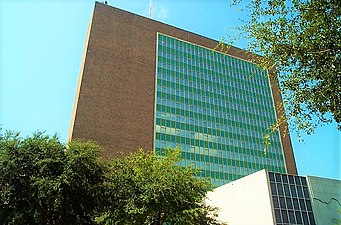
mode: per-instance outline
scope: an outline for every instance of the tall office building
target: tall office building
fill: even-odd
[[[163,154],[166,147],[182,147],[182,165],[191,165],[201,170],[200,177],[210,177],[215,185],[221,185],[264,168],[269,171],[296,174],[296,168],[287,127],[281,126],[279,131],[271,136],[271,144],[265,155],[263,151],[263,135],[279,114],[275,106],[281,104],[281,98],[274,75],[260,69],[250,61],[250,54],[240,49],[233,47],[216,49],[218,42],[193,33],[96,2],[86,39],[83,62],[81,68],[69,135],[69,139],[93,139],[105,148],[104,157],[115,157],[120,152],[128,153],[140,148],[153,149],[156,154]]]

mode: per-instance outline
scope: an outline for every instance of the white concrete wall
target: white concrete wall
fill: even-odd
[[[271,225],[275,224],[272,208],[270,189],[268,183],[267,172],[264,170],[252,174],[245,177],[217,188],[212,192],[208,193],[207,197],[206,204],[220,209],[218,217],[221,221],[226,222],[230,225]]]

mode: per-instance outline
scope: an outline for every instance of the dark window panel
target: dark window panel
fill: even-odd
[[[277,196],[273,196],[273,202],[274,208],[280,208],[279,201]]]
[[[304,198],[302,187],[303,186],[297,186],[298,197],[300,198]]]
[[[297,185],[301,185],[301,182],[299,177],[297,176],[294,177],[295,183]]]
[[[277,183],[277,187],[278,195],[283,196],[284,195],[283,190],[282,184],[281,183]]]
[[[289,210],[288,212],[289,216],[289,220],[290,224],[296,224],[295,216],[294,211]]]
[[[275,180],[275,178],[274,173],[269,172],[269,180],[274,182]]]
[[[297,224],[302,224],[303,220],[302,222],[302,219],[300,211],[295,211],[295,215]]]
[[[276,173],[275,174],[276,182],[278,182],[282,183],[281,177],[280,174]]]
[[[307,186],[306,178],[304,177],[300,177],[301,183],[302,185]]]
[[[313,212],[309,212],[308,215],[310,222],[311,225],[316,225],[315,220],[313,214]]]
[[[281,223],[282,222],[280,210],[279,209],[275,209],[275,215],[276,223]]]
[[[305,198],[309,199],[309,192],[308,187],[303,186],[303,190]]]
[[[286,210],[281,210],[281,212],[283,223],[289,223],[289,221],[288,214]]]
[[[296,188],[294,185],[290,185],[290,188],[292,197],[297,197],[297,193]]]
[[[288,179],[286,174],[282,174],[282,179],[283,183],[288,183]]]
[[[288,179],[290,184],[295,184],[294,181],[294,177],[290,175],[288,175]]]
[[[290,193],[290,189],[288,184],[283,184],[284,192],[285,196],[291,196]]]
[[[293,207],[295,210],[299,210],[299,200],[296,198],[291,199],[293,200]]]
[[[286,198],[287,208],[289,209],[293,209],[293,206],[291,198],[287,197]]]
[[[312,211],[311,201],[310,200],[306,200],[306,203],[307,211]]]
[[[300,207],[303,212],[303,210],[306,211],[306,208],[304,199],[299,199]]]
[[[279,197],[280,208],[285,209],[286,208],[285,199],[284,197]]]
[[[271,191],[272,195],[277,195],[276,184],[274,183],[270,183]]]
[[[307,212],[302,212],[303,224],[305,224],[309,225],[309,221]]]

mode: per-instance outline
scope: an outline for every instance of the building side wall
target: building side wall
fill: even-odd
[[[85,64],[82,76],[77,108],[71,139],[88,139],[97,141],[104,149],[104,157],[115,157],[122,152],[127,153],[138,148],[152,150],[153,134],[153,123],[155,60],[155,36],[153,31],[144,28],[146,20],[140,20],[136,17],[118,10],[96,3],[91,28],[86,54]]]
[[[79,97],[80,93],[80,89],[82,81],[85,64],[86,54],[87,56],[86,52],[88,48],[89,39],[92,22],[93,16],[91,16],[86,35],[83,52],[80,68],[77,86],[74,102],[72,115],[71,116],[70,126],[68,136],[68,141],[71,141],[71,139],[73,136],[74,126],[76,115]]]
[[[227,184],[217,188],[213,192],[209,192],[207,196],[206,204],[218,208],[218,218],[222,221],[226,222],[230,225],[273,225],[274,223],[273,213],[271,200],[266,169],[258,172]]]
[[[309,186],[312,203],[312,207],[314,212],[316,223],[317,225],[332,224],[338,224],[341,220],[341,180],[335,180],[324,178],[315,177],[307,176],[308,186]]]
[[[283,148],[283,153],[284,155],[287,172],[288,174],[297,175],[297,171],[296,164],[292,147],[289,130],[286,121],[283,104],[282,103],[282,99],[278,84],[277,76],[275,71],[270,71],[269,73],[269,77],[271,85],[271,91],[272,91],[275,108],[276,114],[278,119],[280,120],[279,131]]]

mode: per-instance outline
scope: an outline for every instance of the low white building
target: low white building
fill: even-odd
[[[293,225],[297,224],[312,225],[316,224],[321,225],[334,224],[338,221],[341,221],[341,181],[323,178],[310,177],[306,177],[268,172],[265,169],[237,180],[217,188],[207,195],[206,204],[215,207],[219,209],[218,217],[221,221],[226,222],[230,225]]]
[[[275,224],[271,199],[271,195],[269,191],[268,174],[265,170],[260,171],[217,188],[213,192],[209,192],[207,196],[206,204],[215,207],[219,209],[218,217],[220,221],[226,222],[230,225],[271,225]]]

